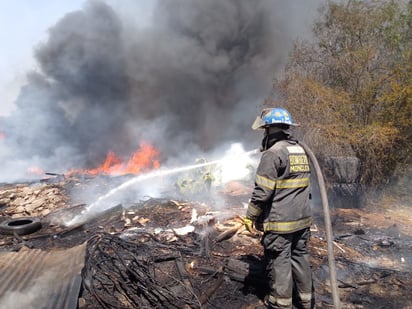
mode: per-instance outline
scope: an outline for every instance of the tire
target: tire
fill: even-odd
[[[15,233],[18,235],[24,235],[32,233],[38,231],[41,227],[41,223],[39,218],[29,217],[23,217],[19,218],[10,218],[5,220],[0,223],[0,233],[5,234],[12,235]]]

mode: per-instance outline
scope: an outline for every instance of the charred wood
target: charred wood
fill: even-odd
[[[219,270],[217,273],[217,281],[208,289],[201,295],[200,300],[201,305],[204,305],[208,300],[212,298],[213,294],[217,291],[224,281],[224,274],[222,270]]]
[[[179,274],[177,268],[161,267],[163,263],[173,260],[175,265],[176,257],[165,251],[164,246],[158,247],[155,242],[143,243],[132,243],[109,234],[100,234],[89,240],[87,258],[84,274],[84,289],[88,291],[94,300],[95,305],[105,308],[154,308],[158,307],[167,308],[182,308],[187,305],[191,308],[200,308],[199,303],[190,288],[186,287],[184,280],[178,278]],[[116,296],[117,302],[113,304],[113,292]],[[167,256],[163,258],[158,258],[162,253]]]

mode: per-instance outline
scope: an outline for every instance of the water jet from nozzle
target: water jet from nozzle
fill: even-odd
[[[84,223],[95,217],[102,212],[115,206],[112,204],[105,203],[118,193],[137,184],[150,179],[161,177],[184,172],[212,165],[221,165],[223,170],[225,166],[232,168],[236,161],[240,159],[241,157],[246,158],[259,153],[258,148],[247,152],[242,151],[242,152],[237,151],[237,153],[227,155],[221,159],[208,162],[167,169],[160,169],[144,174],[139,175],[125,182],[101,196],[97,198],[97,200],[84,209],[81,213],[73,217],[72,219],[65,223],[65,226],[71,226]],[[225,181],[230,180],[226,178]],[[237,171],[239,171],[238,167]]]

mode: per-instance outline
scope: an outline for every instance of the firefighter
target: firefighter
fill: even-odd
[[[207,160],[203,158],[199,158],[195,160],[195,164],[204,165],[197,168],[192,171],[186,173],[177,179],[175,186],[179,194],[183,196],[203,195],[207,196],[211,193],[212,184],[215,180],[215,179],[210,166],[207,165]]]
[[[257,117],[252,126],[254,130],[261,129],[265,131],[261,147],[262,155],[256,172],[255,185],[247,210],[245,220],[245,228],[252,233],[256,232],[255,228],[263,232],[261,243],[263,247],[266,264],[266,271],[269,284],[269,294],[266,298],[267,308],[292,308],[292,304],[297,308],[313,308],[314,304],[313,296],[312,277],[307,246],[310,235],[310,228],[312,220],[309,202],[310,191],[310,168],[307,155],[296,139],[293,138],[289,132],[290,126],[298,126],[293,120],[288,111],[282,108],[272,108],[263,110],[261,117]]]

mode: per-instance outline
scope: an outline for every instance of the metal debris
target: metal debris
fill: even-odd
[[[0,308],[17,309],[76,309],[81,283],[81,272],[84,262],[86,243],[66,250],[55,250],[47,251],[36,249],[23,248],[18,252],[14,252],[0,253]]]

